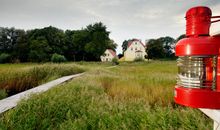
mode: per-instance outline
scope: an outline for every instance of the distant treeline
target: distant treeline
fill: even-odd
[[[84,28],[80,30],[68,30],[64,31],[55,27],[50,26],[40,29],[35,29],[26,31],[22,29],[0,27],[0,62],[45,62],[50,61],[53,55],[59,55],[64,57],[69,61],[96,61],[100,60],[100,56],[104,53],[104,51],[108,48],[115,50],[117,46],[109,37],[110,32],[108,31],[106,27],[103,23],[99,22],[100,23],[91,24]]]

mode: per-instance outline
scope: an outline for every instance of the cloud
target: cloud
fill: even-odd
[[[213,14],[220,15],[220,1],[214,0],[193,0],[195,1],[187,0],[137,0],[61,0],[1,0],[0,3],[0,25],[5,27],[9,27],[13,26],[19,28],[30,29],[35,28],[39,28],[51,25],[59,28],[66,29],[79,29],[89,24],[96,22],[102,21],[107,27],[109,31],[111,31],[110,37],[119,45],[118,51],[121,52],[121,48],[120,47],[124,39],[136,38],[144,40],[146,39],[155,38],[168,35],[175,38],[181,34],[185,33],[185,19],[184,19],[186,10],[194,6],[200,6],[198,5],[209,6],[213,10]]]

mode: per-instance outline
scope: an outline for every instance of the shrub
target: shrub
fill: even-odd
[[[8,96],[7,95],[7,94],[5,90],[4,89],[0,89],[0,100]]]
[[[116,57],[112,59],[113,66],[114,65],[118,65],[119,64],[118,57],[117,59]]]
[[[0,53],[0,63],[5,63],[10,62],[10,55],[6,53],[2,53],[1,55]]]
[[[136,62],[140,62],[145,60],[142,58],[135,58],[134,61]]]
[[[65,62],[66,60],[66,58],[62,55],[60,55],[56,53],[52,55],[51,60],[52,62],[57,63]]]

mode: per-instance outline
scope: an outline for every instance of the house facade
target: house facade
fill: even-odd
[[[130,41],[129,40],[128,45],[126,51],[124,53],[124,60],[127,61],[134,61],[136,59],[145,59],[146,54],[147,56],[145,49],[146,49],[144,44],[139,40],[138,39],[134,39]]]
[[[107,49],[101,57],[100,57],[102,62],[111,62],[113,58],[118,57],[116,55],[116,51],[115,53],[112,49]]]

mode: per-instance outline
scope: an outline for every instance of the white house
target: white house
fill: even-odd
[[[146,49],[144,44],[139,40],[138,39],[134,39],[130,41],[129,40],[128,45],[126,51],[124,53],[124,57],[125,59],[123,60],[128,61],[134,61],[136,59],[145,59],[145,55],[147,55],[145,49]]]
[[[116,56],[116,52],[115,52],[111,49],[107,49],[101,57],[100,57],[102,62],[105,62],[112,61],[113,58],[118,57]]]

